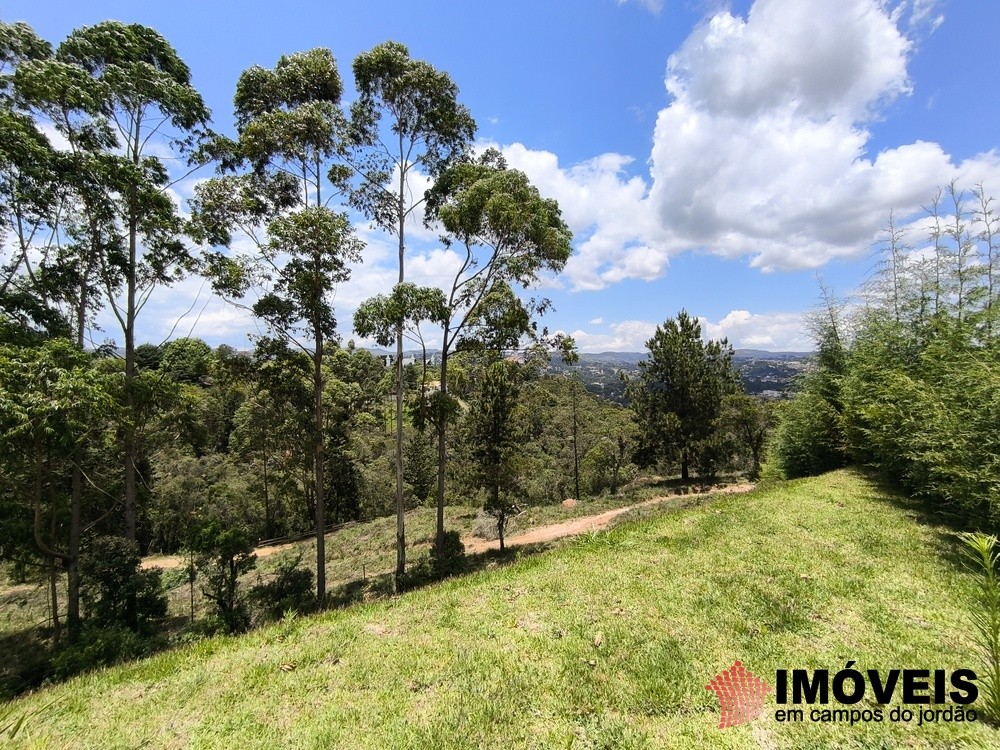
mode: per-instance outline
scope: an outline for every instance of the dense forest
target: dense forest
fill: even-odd
[[[450,77],[389,41],[357,57],[351,66],[358,98],[346,108],[337,60],[326,48],[288,54],[270,68],[250,67],[234,85],[235,133],[217,133],[185,63],[154,29],[110,21],[77,30],[55,47],[23,23],[0,25],[0,204],[4,213],[0,272],[0,558],[7,583],[46,586],[49,615],[14,645],[47,649],[5,676],[4,693],[147,651],[167,611],[162,572],[141,565],[150,553],[183,553],[191,592],[190,634],[242,631],[261,618],[330,605],[325,536],[344,524],[395,515],[396,570],[384,571],[396,589],[420,576],[447,576],[464,554],[459,536],[445,527],[446,506],[479,507],[501,540],[509,520],[528,507],[617,493],[643,471],[709,477],[732,470],[757,475],[773,409],[741,393],[728,342],[703,342],[699,323],[682,311],[650,339],[650,359],[622,386],[635,410],[588,392],[578,375],[574,343],[539,325],[549,302],[527,296],[542,273],[558,273],[569,257],[571,237],[558,208],[495,151],[472,152],[475,124]],[[151,294],[188,276],[202,276],[215,293],[253,313],[263,328],[250,352],[184,335],[146,342],[137,336]],[[337,320],[336,291],[366,254],[350,218],[367,221],[398,239],[398,284],[360,305],[350,327]],[[407,226],[415,219],[427,222],[466,261],[435,288],[417,287],[406,279]],[[316,559],[294,561],[248,592],[246,579],[261,541],[310,535],[315,539]],[[407,512],[425,505],[437,511],[430,560],[408,566]],[[207,175],[186,207],[172,198],[171,185],[200,169]],[[341,338],[347,328],[395,353],[384,359]],[[109,314],[119,327],[103,345],[93,345],[98,313]],[[401,353],[415,344],[436,354],[405,363]],[[414,173],[429,182],[427,193],[413,197],[408,180]],[[195,589],[207,615],[195,623]],[[567,365],[559,374],[545,369],[553,359]]]

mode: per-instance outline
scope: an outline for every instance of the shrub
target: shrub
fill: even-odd
[[[782,410],[772,449],[772,456],[778,463],[784,475],[790,478],[814,475],[843,466],[845,462],[842,434],[839,415],[831,404],[820,395],[806,389],[795,396]]]
[[[88,617],[96,627],[119,627],[123,624],[135,631],[146,629],[151,621],[165,617],[167,610],[167,599],[162,590],[160,569],[142,570],[138,547],[135,543],[121,537],[105,536],[93,539],[81,559],[81,591]]]
[[[443,543],[439,547],[436,543],[432,548],[430,553],[431,561],[431,571],[435,578],[444,578],[464,571],[465,565],[465,550],[458,531],[448,531],[444,533]]]
[[[192,547],[196,555],[196,567],[205,582],[202,588],[203,594],[216,606],[216,612],[229,633],[241,632],[249,627],[250,620],[246,602],[240,594],[238,578],[256,567],[256,556],[253,552],[253,542],[247,530],[241,527],[225,527],[219,519],[211,519],[195,537]]]
[[[76,674],[86,671],[144,657],[150,653],[149,642],[137,633],[125,627],[112,625],[105,627],[86,627],[78,640],[60,649],[52,659],[53,675],[59,679],[65,679]]]
[[[999,554],[996,548],[998,538],[978,532],[962,535],[971,565],[978,575],[978,583],[975,595],[975,607],[971,613],[975,640],[985,664],[985,674],[979,673],[983,704],[993,720],[1000,720],[1000,576],[996,573]]]
[[[301,554],[279,562],[273,578],[252,588],[249,594],[250,601],[262,616],[269,619],[279,619],[289,611],[299,613],[315,609],[316,599],[313,581],[315,576],[312,570],[299,567],[302,558]]]
[[[485,510],[480,509],[477,514],[474,527],[471,533],[475,537],[490,541],[498,540],[499,535],[496,518]],[[508,524],[508,532],[510,529],[510,524]]]

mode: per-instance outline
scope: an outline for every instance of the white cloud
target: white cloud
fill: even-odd
[[[633,0],[644,7],[650,12],[654,14],[658,14],[662,11],[663,5],[663,0]],[[617,0],[619,6],[624,5],[631,0]]]
[[[516,143],[502,148],[510,164],[526,172],[544,194],[558,199],[575,237],[575,252],[564,272],[575,290],[595,290],[626,279],[654,280],[664,274],[673,255],[686,250],[701,250],[733,259],[746,258],[763,270],[816,268],[838,258],[860,258],[868,251],[892,208],[899,217],[918,212],[938,187],[949,182],[1000,184],[1000,155],[994,150],[957,164],[938,143],[918,141],[870,154],[871,131],[889,103],[912,92],[906,66],[917,42],[942,23],[936,0],[903,0],[892,5],[876,0],[756,0],[745,19],[723,10],[704,20],[669,59],[664,84],[673,101],[659,112],[654,130],[649,181],[626,175],[631,157],[606,153],[582,164],[562,166],[555,155]]]
[[[610,333],[595,334],[579,329],[568,333],[573,336],[578,348],[582,352],[625,351],[636,352],[645,350],[647,341],[655,331],[657,324],[645,321],[628,320],[609,324]]]
[[[602,325],[604,321],[603,322],[603,317],[596,317],[588,322],[592,325]]]
[[[718,339],[725,337],[734,348],[754,348],[775,351],[810,351],[815,347],[806,327],[803,313],[794,312],[753,313],[744,310],[733,310],[716,323],[700,317],[704,339]],[[646,350],[646,343],[653,335],[658,323],[635,320],[627,320],[608,324],[609,333],[595,333],[579,329],[571,332],[581,352],[625,351],[640,352]],[[590,321],[592,325],[598,325],[596,321]]]
[[[745,310],[733,310],[716,323],[701,318],[703,334],[707,339],[717,340],[725,337],[734,348],[753,348],[770,350],[807,351],[814,349],[814,343],[806,327],[803,314],[796,312],[752,313]]]
[[[633,161],[631,157],[615,153],[606,153],[584,162],[567,167],[560,166],[557,155],[547,151],[532,150],[519,142],[501,148],[510,166],[525,172],[543,195],[558,200],[564,219],[574,234],[575,252],[566,266],[565,274],[576,289],[597,289],[626,278],[654,279],[662,275],[668,262],[670,248],[651,242],[657,231],[646,199],[647,185],[640,177],[626,177],[625,168]]]

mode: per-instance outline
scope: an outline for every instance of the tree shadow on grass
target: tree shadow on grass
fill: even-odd
[[[421,589],[451,580],[460,579],[477,572],[495,570],[552,549],[560,540],[526,544],[509,547],[503,551],[493,549],[464,555],[454,569],[446,574],[439,574],[434,571],[429,560],[423,560],[411,566],[405,574],[397,579],[394,573],[385,573],[365,578],[356,578],[340,585],[328,595],[326,609],[341,609],[361,603],[366,603]]]
[[[39,686],[48,676],[50,654],[50,628],[26,628],[20,630],[4,632],[0,637],[0,653],[4,654],[0,670],[0,701],[10,700],[20,694]]]
[[[911,495],[888,477],[874,470],[856,467],[855,471],[874,486],[893,506],[901,510],[911,519],[927,531],[938,557],[953,567],[963,572],[970,572],[969,559],[958,534],[977,530],[976,525],[971,522],[969,514],[965,512],[959,512],[935,502],[929,498]],[[994,526],[990,528],[978,528],[988,534],[998,534],[1000,528]]]

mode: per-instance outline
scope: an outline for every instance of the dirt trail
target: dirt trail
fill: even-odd
[[[508,538],[504,541],[507,547],[546,542],[591,531],[604,529],[617,517],[633,509],[660,504],[671,501],[715,494],[733,494],[747,492],[754,488],[753,484],[743,483],[701,493],[662,496],[631,505],[588,516],[535,528]],[[167,570],[179,568],[187,564],[187,558],[179,555],[159,555],[143,558],[142,567],[147,569],[155,567]],[[462,539],[466,553],[477,553],[499,548],[499,540],[490,541],[474,537],[466,537]],[[290,549],[304,541],[257,548],[255,551],[259,559]]]
[[[188,562],[187,556],[177,555],[154,555],[142,559],[142,569],[159,568],[166,570],[170,570],[186,566]],[[266,557],[295,547],[303,543],[307,543],[310,539],[295,541],[283,544],[259,547],[254,550],[258,558]]]
[[[733,494],[747,492],[754,488],[753,484],[748,483],[729,486],[708,492],[683,495],[674,495],[658,497],[632,505],[607,511],[602,513],[535,528],[520,534],[504,539],[507,547],[552,541],[561,538],[604,529],[617,517],[635,508],[655,505],[674,500],[718,494]],[[476,553],[499,548],[499,540],[489,541],[477,538],[469,537],[463,539],[466,553]]]

